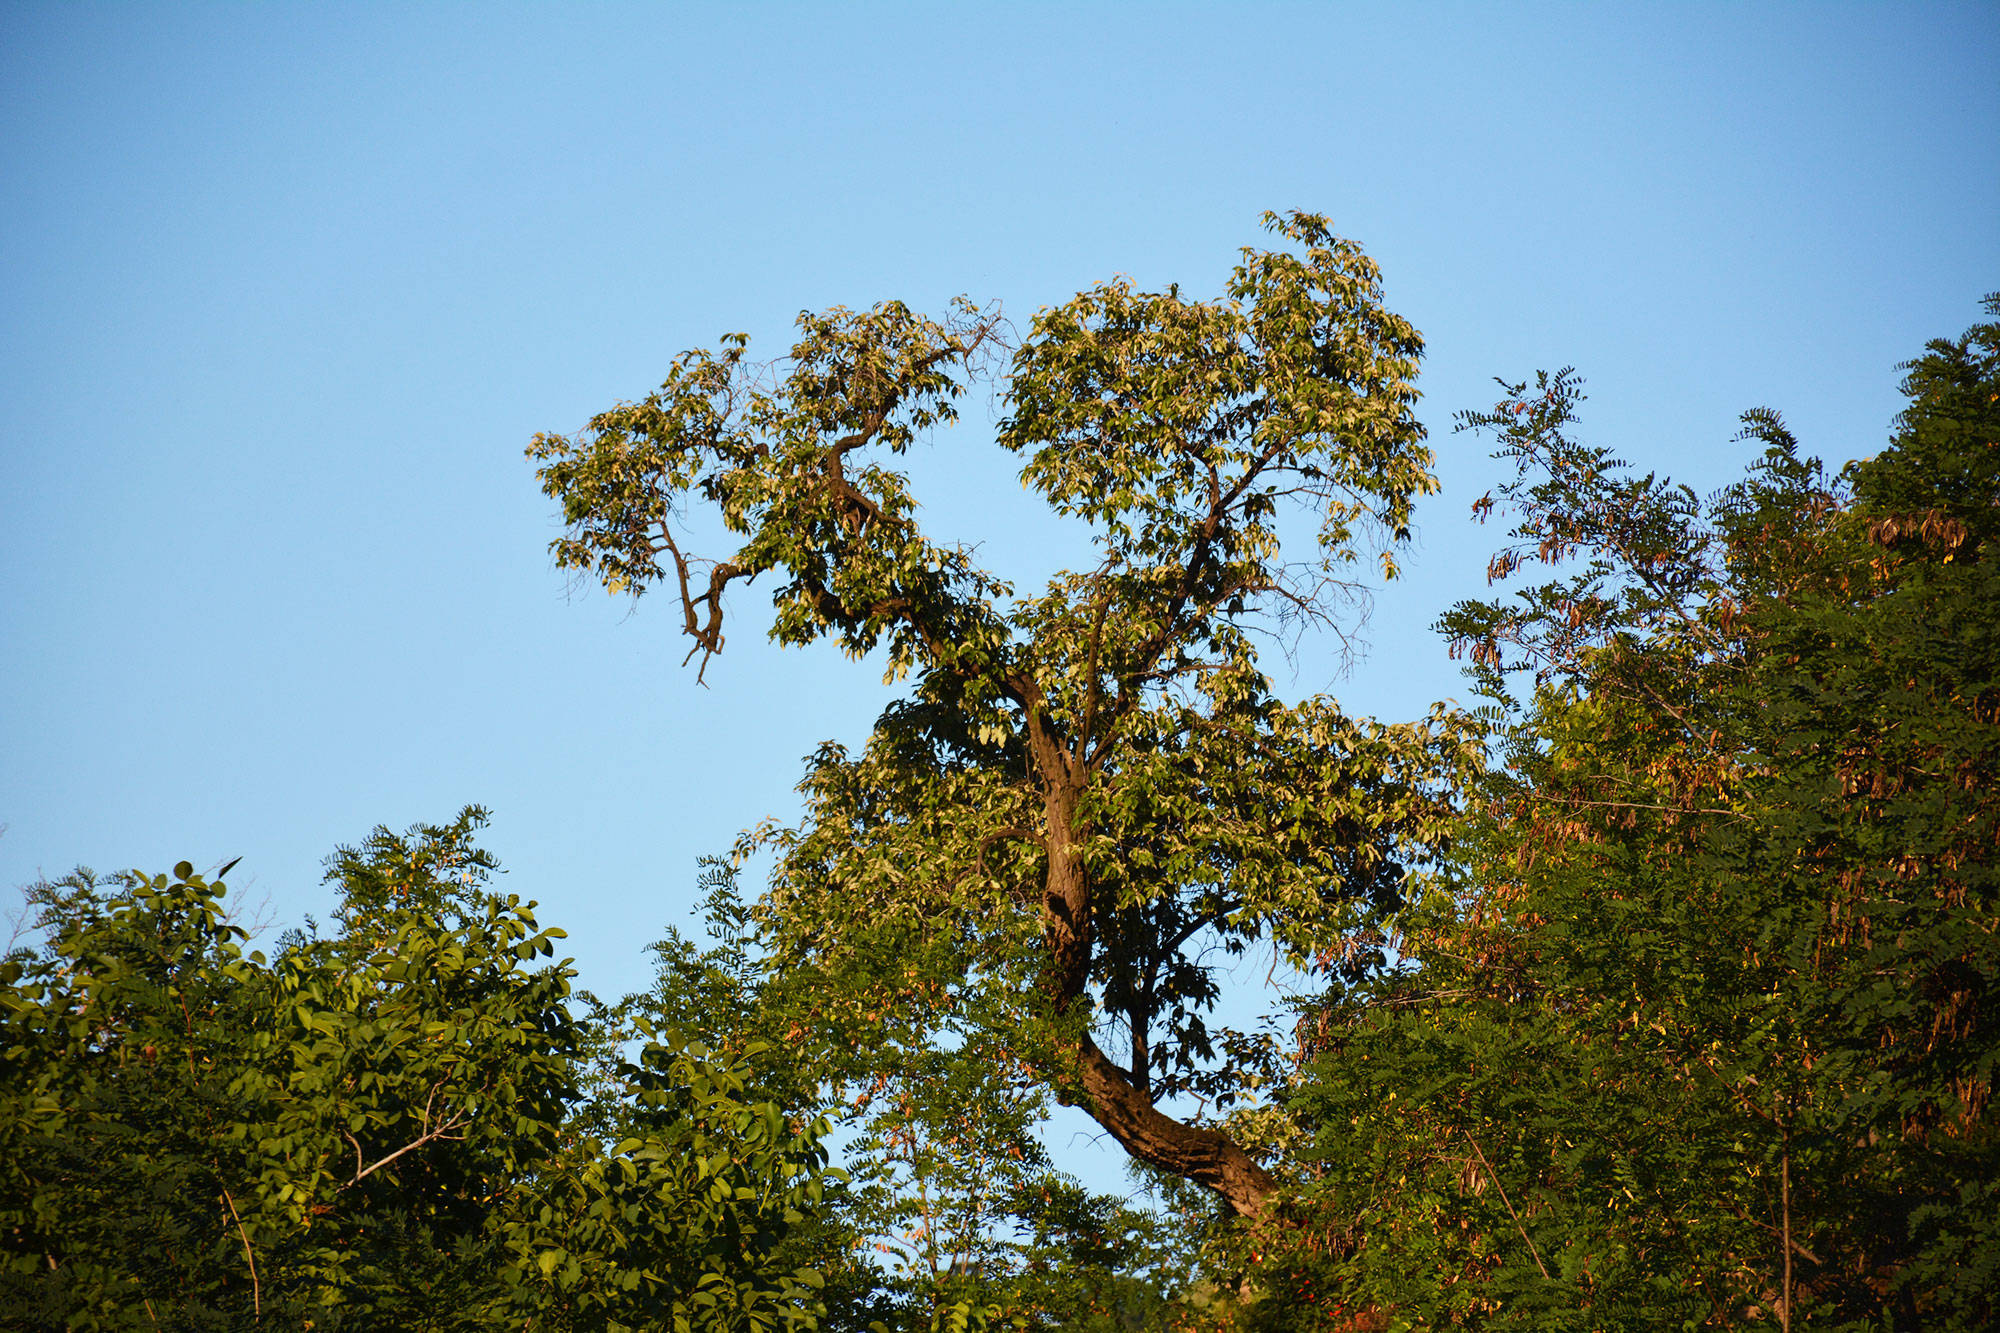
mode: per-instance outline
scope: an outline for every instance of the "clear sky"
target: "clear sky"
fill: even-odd
[[[1836,462],[1879,449],[1898,405],[1896,363],[1969,324],[2000,279],[2000,5],[308,5],[5,4],[0,24],[0,888],[84,863],[104,870],[245,858],[230,880],[285,924],[328,907],[319,862],[338,843],[486,803],[506,881],[569,932],[585,986],[612,995],[646,982],[644,944],[689,918],[695,861],[765,815],[790,813],[801,757],[823,738],[859,739],[885,698],[876,673],[827,651],[779,653],[754,635],[755,597],[704,690],[681,667],[673,607],[567,594],[545,551],[557,525],[520,452],[529,438],[654,387],[674,352],[740,329],[775,356],[802,307],[997,298],[1017,320],[1113,274],[1214,294],[1266,208],[1323,211],[1383,265],[1389,302],[1429,338],[1424,405],[1448,489],[1425,509],[1410,577],[1377,598],[1368,659],[1344,678],[1322,644],[1278,672],[1287,690],[1333,689],[1353,710],[1403,717],[1460,688],[1430,621],[1479,585],[1489,541],[1466,510],[1495,474],[1480,442],[1449,432],[1453,413],[1493,402],[1492,379],[1574,364],[1588,381],[1587,431],[1636,463],[1712,488],[1738,471],[1737,414],[1775,406],[1813,450]],[[917,464],[931,521],[1028,572],[1088,557],[1030,511],[982,431],[986,401]]]

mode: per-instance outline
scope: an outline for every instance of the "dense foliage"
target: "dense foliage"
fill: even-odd
[[[1161,1326],[1194,1261],[1187,1231],[1171,1219],[1086,1190],[1054,1169],[1037,1134],[1048,1096],[976,1027],[953,1030],[948,1044],[902,1042],[894,1025],[885,1024],[878,1039],[850,1046],[843,1026],[826,1022],[824,993],[772,968],[726,862],[710,861],[705,870],[704,922],[714,945],[703,950],[674,931],[654,949],[661,964],[653,990],[624,1001],[622,1020],[657,1021],[669,1014],[721,1050],[763,1050],[778,1058],[762,1061],[767,1092],[777,1098],[819,1098],[829,1103],[846,1171],[811,1231],[798,1236],[796,1251],[825,1274],[823,1327],[832,1330],[945,1328],[955,1326],[1090,1330]]]
[[[4,962],[5,1060],[0,1069],[0,1284],[12,1326],[27,1328],[430,1328],[810,1328],[812,1279],[773,1260],[821,1188],[820,1126],[796,1124],[790,1109],[748,1098],[741,1064],[672,1038],[645,1046],[635,1065],[592,1043],[571,1012],[568,968],[535,964],[561,932],[539,929],[528,905],[482,888],[492,860],[470,842],[481,815],[470,809],[452,825],[376,835],[330,862],[342,894],[338,934],[291,933],[272,957],[245,951],[222,906],[224,889],[182,863],[171,876],[73,877],[32,890],[46,944]],[[618,1088],[627,1111],[615,1140],[573,1109],[588,1076]]]
[[[1311,1223],[1288,1241],[1272,1278],[1419,1326],[1990,1329],[2000,1317],[2000,1144],[1989,1106],[2000,1036],[2000,889],[1993,867],[2000,811],[2000,326],[1989,323],[1908,365],[1909,402],[1890,448],[1828,480],[1769,411],[1748,413],[1744,437],[1765,450],[1745,480],[1706,501],[1573,439],[1574,378],[1545,376],[1465,424],[1495,433],[1520,474],[1492,503],[1519,518],[1494,578],[1539,565],[1551,576],[1507,600],[1460,606],[1443,624],[1490,696],[1503,764],[1473,796],[1457,884],[1405,918],[1404,966],[1332,995],[1310,1018],[1312,1062],[1289,1105],[1316,1133],[1298,1206]]]
[[[327,863],[339,908],[260,954],[230,917],[220,872],[73,876],[29,887],[31,943],[0,960],[0,1312],[22,1329],[768,1330],[772,1333],[976,1333],[980,1330],[1983,1329],[2000,1326],[2000,1141],[1991,1107],[2000,1025],[2000,322],[1933,345],[1906,367],[1908,404],[1885,451],[1828,476],[1769,410],[1746,414],[1747,475],[1706,499],[1578,439],[1579,379],[1542,374],[1460,425],[1494,438],[1516,475],[1474,508],[1513,524],[1488,573],[1501,592],[1454,608],[1440,625],[1486,703],[1401,725],[1351,718],[1326,696],[1282,700],[1258,667],[1258,636],[1332,627],[1367,555],[1389,572],[1433,460],[1411,411],[1420,338],[1382,305],[1375,267],[1313,215],[1285,216],[1210,302],[1109,283],[1037,316],[1024,336],[968,303],[935,321],[896,305],[807,316],[788,359],[756,368],[741,338],[677,359],[659,392],[530,449],[568,522],[556,558],[620,594],[668,587],[703,666],[722,648],[726,591],[767,577],[781,644],[828,638],[909,682],[855,753],[829,743],[809,760],[799,825],[758,829],[702,869],[704,939],[666,932],[651,989],[607,1005],[581,990],[527,901],[492,891],[480,811],[340,849]],[[1091,542],[1093,564],[1026,596],[921,529],[906,478],[890,466],[1007,354],[998,445],[1023,457],[1023,481]],[[1306,981],[1292,1038],[1220,1027],[1221,963],[1264,946]],[[1135,1195],[1096,1196],[1053,1168],[1040,1131],[1058,1101],[1081,1107],[1134,1157]],[[765,853],[770,887],[746,903],[737,869]]]

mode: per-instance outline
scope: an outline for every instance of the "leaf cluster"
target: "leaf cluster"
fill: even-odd
[[[1578,383],[1566,373],[1508,386],[1501,406],[1466,423],[1495,433],[1521,476],[1498,495],[1518,521],[1493,575],[1545,568],[1510,599],[1458,607],[1443,623],[1495,701],[1497,758],[1458,841],[1458,883],[1404,918],[1406,965],[1324,1006],[1308,1029],[1316,1060],[1290,1105],[1316,1131],[1298,1241],[1281,1247],[1266,1280],[1418,1323],[1506,1327],[1989,1328],[2000,1284],[1992,1222],[2000,1159],[1990,1100],[2000,1035],[1993,1022],[2000,735],[1994,607],[2000,603],[2000,324],[1931,345],[1908,369],[1910,404],[1888,449],[1829,480],[1769,410],[1746,414],[1744,437],[1764,447],[1743,481],[1704,501],[1571,438]]]

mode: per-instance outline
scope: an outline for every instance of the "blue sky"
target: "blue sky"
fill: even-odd
[[[933,310],[962,291],[1019,319],[1113,274],[1213,294],[1266,208],[1322,211],[1382,263],[1389,302],[1429,338],[1424,403],[1447,491],[1424,509],[1409,578],[1377,597],[1368,658],[1344,678],[1323,644],[1278,671],[1288,690],[1332,689],[1354,710],[1405,717],[1460,686],[1428,624],[1454,599],[1477,593],[1490,540],[1465,515],[1495,473],[1482,443],[1449,432],[1454,412],[1492,403],[1492,379],[1573,363],[1588,381],[1587,431],[1638,464],[1713,488],[1741,467],[1735,418],[1758,404],[1780,409],[1810,449],[1836,462],[1879,449],[1898,404],[1896,363],[1971,322],[2000,277],[2000,5],[429,5],[10,5],[0,11],[0,839],[0,887],[67,870],[245,859],[231,881],[285,924],[328,907],[319,862],[337,844],[484,802],[506,882],[569,932],[585,985],[611,995],[645,983],[644,944],[689,919],[695,859],[792,803],[801,757],[823,738],[858,739],[885,698],[876,673],[827,651],[780,653],[754,636],[755,599],[704,690],[682,669],[671,607],[568,594],[545,553],[556,526],[521,448],[656,384],[673,353],[739,329],[775,356],[798,310],[897,298]],[[1039,521],[985,440],[986,401],[915,465],[930,520],[1011,570],[1082,560],[1073,535]]]

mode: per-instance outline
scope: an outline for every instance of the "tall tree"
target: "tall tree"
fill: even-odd
[[[1337,623],[1369,556],[1391,576],[1415,499],[1436,487],[1414,406],[1420,335],[1382,305],[1377,267],[1315,215],[1266,218],[1292,248],[1245,251],[1223,298],[1203,301],[1111,281],[1037,315],[1010,357],[997,445],[1023,457],[1022,482],[1091,535],[1094,563],[1020,597],[964,547],[926,537],[896,457],[946,422],[969,382],[993,369],[1009,335],[998,314],[961,300],[939,321],[894,304],[800,316],[798,341],[780,363],[754,366],[742,335],[677,358],[656,393],[596,415],[579,434],[537,436],[528,452],[568,524],[554,556],[619,595],[669,588],[703,669],[723,646],[727,590],[763,577],[774,583],[772,638],[784,645],[828,639],[855,656],[877,652],[911,690],[885,710],[860,754],[825,745],[810,764],[804,824],[770,833],[780,860],[762,909],[786,968],[823,978],[832,1022],[923,1024],[942,1012],[973,1013],[1058,1095],[1082,1107],[1136,1158],[1216,1190],[1241,1215],[1264,1209],[1274,1177],[1222,1127],[1168,1115],[1161,1100],[1193,1092],[1225,1107],[1261,1077],[1253,1051],[1205,1024],[1219,991],[1205,957],[1268,939],[1287,958],[1308,959],[1394,903],[1443,824],[1443,780],[1464,737],[1443,713],[1411,726],[1351,719],[1328,697],[1282,701],[1258,668],[1257,633]],[[720,523],[735,549],[704,558],[692,542],[697,511]]]
[[[1460,889],[1405,917],[1408,966],[1328,1005],[1316,1041],[1323,1057],[1291,1107],[1318,1129],[1319,1254],[1289,1244],[1274,1277],[1426,1322],[1504,1327],[1991,1328],[2000,1308],[2000,1127],[1992,1116],[2000,921],[2000,458],[2000,323],[1930,347],[1906,368],[1909,404],[1887,449],[1829,479],[1768,410],[1747,413],[1744,438],[1765,447],[1746,479],[1707,500],[1574,438],[1577,381],[1566,373],[1511,387],[1497,411],[1471,416],[1521,469],[1491,507],[1519,520],[1494,576],[1536,571],[1514,597],[1460,606],[1444,621],[1495,702],[1501,767],[1468,813]]]

